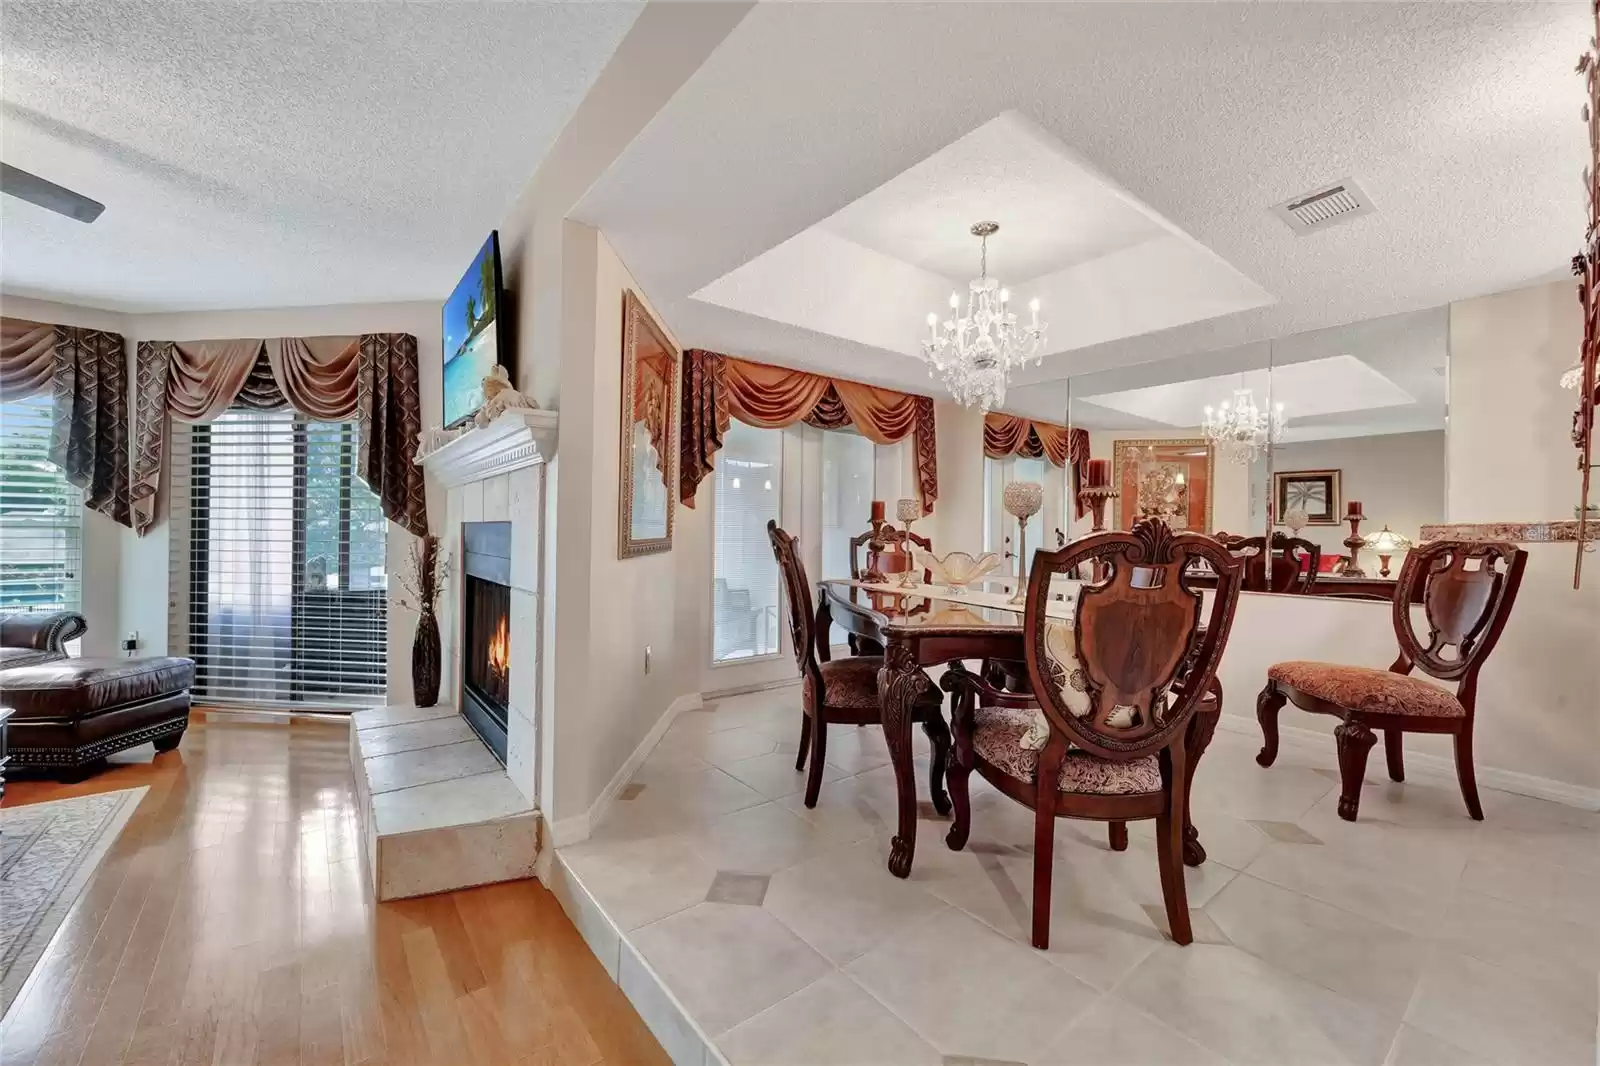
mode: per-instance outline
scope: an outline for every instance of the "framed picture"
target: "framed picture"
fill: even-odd
[[[1340,470],[1274,471],[1274,521],[1281,524],[1288,511],[1299,509],[1306,515],[1306,524],[1336,526],[1342,520]]]
[[[618,559],[669,551],[672,547],[678,431],[676,402],[679,391],[679,354],[636,295],[628,290],[623,301]]]
[[[1114,442],[1113,461],[1115,482],[1118,488],[1116,529],[1129,530],[1141,517],[1160,517],[1176,532],[1189,531],[1208,534],[1212,531],[1213,511],[1212,495],[1214,454],[1210,442],[1203,439],[1159,439],[1155,440],[1119,440]]]

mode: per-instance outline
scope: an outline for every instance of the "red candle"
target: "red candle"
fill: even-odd
[[[1347,516],[1354,516],[1362,514],[1361,505],[1359,501],[1349,501],[1347,504]]]
[[[881,500],[873,500],[871,503],[871,520],[874,522],[882,522],[885,518],[885,501]]]
[[[1110,461],[1106,459],[1089,459],[1087,467],[1087,487],[1101,488],[1110,486]]]

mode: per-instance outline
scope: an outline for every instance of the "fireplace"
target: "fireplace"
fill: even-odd
[[[508,522],[463,523],[462,655],[460,712],[502,763],[506,760],[510,677],[510,554],[512,525]]]

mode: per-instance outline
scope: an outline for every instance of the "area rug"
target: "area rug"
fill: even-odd
[[[143,787],[0,809],[0,1017],[5,1014],[72,906],[148,789]]]

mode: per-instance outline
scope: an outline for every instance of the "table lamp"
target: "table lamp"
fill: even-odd
[[[1364,547],[1377,553],[1379,557],[1381,576],[1387,578],[1390,574],[1390,562],[1393,555],[1410,550],[1413,546],[1413,542],[1405,536],[1391,531],[1386,524],[1380,531],[1367,535],[1362,542]]]

